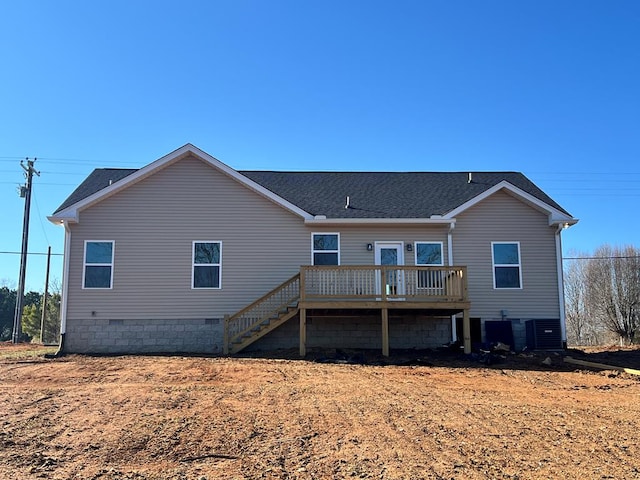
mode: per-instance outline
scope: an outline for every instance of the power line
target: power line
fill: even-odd
[[[0,254],[12,254],[21,255],[22,252],[6,251],[0,251]],[[46,252],[27,252],[27,255],[48,255],[48,253]],[[63,254],[61,253],[51,253],[52,256],[63,256]]]
[[[605,172],[585,172],[581,171],[565,172],[550,172],[552,171],[544,172],[533,172],[529,171],[528,174],[534,175],[597,175],[601,176],[606,175],[614,176],[625,175],[640,175],[640,172],[618,172],[620,171],[612,172],[611,171]]]
[[[33,199],[35,203],[36,209],[38,215],[38,219],[47,244],[51,246],[51,243],[48,238],[48,236],[44,227],[43,221],[42,219],[42,215],[40,211],[37,199],[37,195],[33,194]],[[51,247],[49,246],[49,250]]]

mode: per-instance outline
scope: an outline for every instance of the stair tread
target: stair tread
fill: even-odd
[[[271,331],[285,321],[291,318],[298,310],[298,300],[295,300],[285,305],[268,318],[263,318],[252,325],[248,330],[229,341],[229,351],[232,353],[237,353],[252,343]]]

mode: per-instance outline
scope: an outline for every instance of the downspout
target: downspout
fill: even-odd
[[[449,225],[449,229],[447,235],[447,242],[448,264],[449,266],[453,266],[452,236],[452,233],[455,227],[455,222],[451,221]],[[456,316],[451,314],[451,328],[452,336],[451,340],[455,343],[458,339],[457,340],[456,323]]]
[[[447,240],[448,246],[447,245],[448,254],[448,258],[449,266],[453,266],[453,261],[452,240],[452,233],[455,227],[455,222],[451,222],[449,225],[449,228],[447,236]]]
[[[567,347],[566,320],[565,302],[564,283],[562,255],[562,248],[561,233],[563,229],[568,227],[568,224],[559,224],[555,234],[557,266],[558,291],[559,299],[559,308],[562,343],[564,349],[568,348]]]
[[[71,231],[68,221],[63,220],[61,223],[63,224],[65,230],[64,245],[64,252],[62,286],[62,291],[60,313],[60,341],[58,351],[51,356],[58,357],[64,355],[64,345],[66,330],[67,317],[69,281],[69,271],[71,239]]]

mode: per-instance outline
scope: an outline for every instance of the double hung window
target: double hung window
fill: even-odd
[[[113,285],[114,242],[115,241],[85,241],[84,250],[83,288],[88,289],[111,289]]]
[[[492,242],[492,253],[493,267],[494,289],[518,289],[522,288],[520,246],[519,242]]]
[[[416,266],[443,266],[443,246],[442,242],[415,242],[415,260]],[[432,290],[434,294],[443,288],[443,282],[442,271],[438,270],[422,270],[418,272],[418,288],[423,289],[428,289]]]
[[[222,249],[221,242],[215,241],[193,241],[192,266],[192,288],[197,289],[203,288],[214,289],[221,289],[221,263]]]
[[[314,233],[312,236],[312,261],[313,265],[340,265],[339,250],[339,233]]]

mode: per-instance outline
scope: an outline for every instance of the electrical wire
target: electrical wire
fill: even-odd
[[[48,236],[46,232],[46,230],[42,221],[42,217],[36,196],[32,189],[32,197],[34,201],[36,208],[37,214],[41,228],[48,246],[50,246],[51,242],[49,241]]]
[[[43,255],[45,256],[49,254],[46,252],[27,252],[27,255]],[[21,255],[21,252],[7,251],[0,251],[0,254],[10,254]],[[63,254],[61,253],[51,253],[52,256],[63,256]]]

